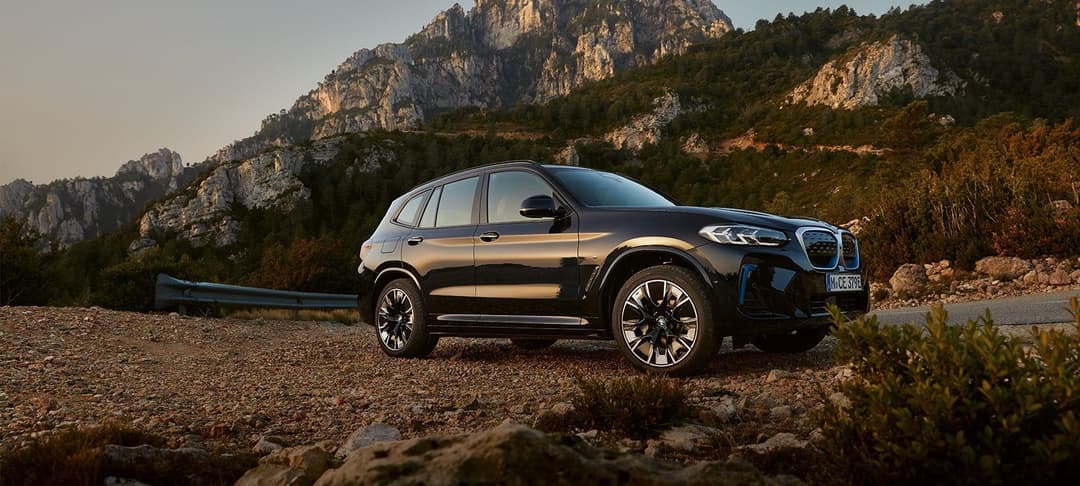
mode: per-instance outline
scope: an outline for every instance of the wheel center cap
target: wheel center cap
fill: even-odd
[[[659,317],[657,320],[657,324],[661,329],[665,329],[666,330],[668,322],[668,319],[665,317]]]

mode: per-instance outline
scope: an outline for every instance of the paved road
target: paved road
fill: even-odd
[[[1073,296],[1080,296],[1080,289],[1059,292],[962,303],[946,304],[950,322],[962,322],[982,316],[988,308],[996,325],[1018,325],[1073,322],[1069,308],[1069,299]],[[900,324],[912,322],[925,323],[924,315],[929,311],[929,307],[923,307],[874,311],[881,321],[892,324]]]

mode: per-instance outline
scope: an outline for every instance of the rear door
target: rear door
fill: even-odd
[[[578,218],[573,212],[559,218],[529,219],[518,214],[523,201],[531,196],[546,195],[554,197],[559,205],[563,199],[539,173],[524,169],[510,169],[490,173],[482,200],[480,222],[475,241],[476,279],[476,300],[484,321],[509,324],[580,325],[580,281],[578,251]]]
[[[442,315],[475,315],[475,265],[473,251],[473,238],[476,232],[480,179],[478,175],[443,184],[433,190],[422,215],[403,245],[403,260],[413,266],[425,294],[428,313],[437,319]]]

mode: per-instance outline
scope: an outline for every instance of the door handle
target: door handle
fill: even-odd
[[[415,236],[408,239],[407,242],[410,246],[415,246],[425,240],[422,236]]]
[[[500,237],[499,233],[495,232],[487,232],[480,235],[480,239],[485,242],[492,242],[496,240]]]

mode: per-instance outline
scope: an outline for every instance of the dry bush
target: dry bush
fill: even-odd
[[[129,446],[147,445],[164,446],[164,438],[118,423],[108,423],[96,427],[81,429],[68,429],[34,440],[25,446],[6,451],[0,458],[0,485],[101,485],[106,474],[103,470],[103,452],[106,445],[111,444]]]

